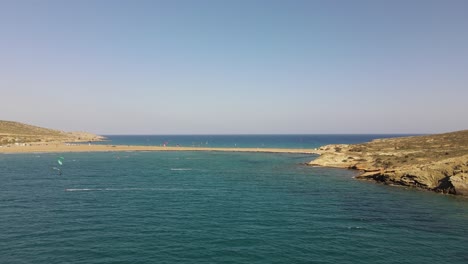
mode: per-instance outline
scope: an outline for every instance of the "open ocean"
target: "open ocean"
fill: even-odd
[[[98,152],[49,154],[40,153],[18,154],[0,154],[0,263],[90,263],[331,263],[468,263],[468,199],[405,188],[392,187],[353,179],[354,171],[303,166],[316,156],[297,154],[203,152]],[[257,147],[313,148],[332,143],[358,143],[381,137],[377,135],[331,136],[292,135],[286,136],[110,136],[107,144],[190,145]],[[59,166],[62,171],[62,176],[51,168]],[[57,164],[58,157],[64,157],[62,165]]]
[[[396,135],[392,134],[382,135],[371,134],[367,135],[359,135],[352,134],[348,135],[107,135],[107,141],[95,142],[91,144],[139,145],[153,145],[160,146],[165,144],[169,146],[198,147],[225,147],[248,148],[305,148],[314,148],[329,144],[347,144],[364,143],[379,138],[387,138],[401,136],[411,136],[409,135]]]

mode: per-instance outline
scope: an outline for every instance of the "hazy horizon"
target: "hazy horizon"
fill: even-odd
[[[1,1],[0,6],[0,55],[1,119],[68,131],[86,131],[103,135],[195,135],[310,134],[430,134],[468,129],[468,84],[468,30],[467,1],[251,1],[177,1]]]
[[[292,136],[311,135],[315,135],[319,136],[324,135],[422,135],[420,134],[416,134],[396,133],[392,134],[384,133],[371,134],[365,133],[347,134],[337,133],[317,134],[319,133],[309,134],[278,134],[274,133],[266,134],[268,133],[246,134],[231,134],[228,133],[224,134],[100,134],[98,135],[105,136],[287,136],[291,135]]]

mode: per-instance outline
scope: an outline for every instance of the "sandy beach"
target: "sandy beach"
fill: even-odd
[[[312,149],[293,149],[271,148],[215,148],[191,147],[147,146],[123,145],[99,145],[52,143],[46,144],[28,144],[20,145],[0,146],[0,153],[47,153],[70,152],[111,152],[118,151],[116,152],[127,151],[209,151],[232,152],[251,152],[274,153],[289,153],[312,154],[317,153]]]

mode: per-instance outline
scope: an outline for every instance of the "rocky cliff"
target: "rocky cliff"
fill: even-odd
[[[380,139],[368,143],[351,145],[326,145],[316,151],[320,156],[309,163],[309,165],[356,169],[363,172],[356,178],[373,180],[387,184],[410,186],[445,193],[464,195],[468,196],[468,130],[434,135]]]

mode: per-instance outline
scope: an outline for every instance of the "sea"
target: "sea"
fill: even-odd
[[[354,144],[368,142],[375,139],[382,138],[387,138],[407,136],[411,136],[415,134],[374,134],[362,135],[351,134],[347,135],[105,135],[106,140],[99,142],[94,142],[91,144],[122,145],[162,146],[205,147],[220,147],[227,148],[231,147],[238,148],[284,148],[309,149],[331,144]]]
[[[302,154],[206,152],[130,152],[50,153],[0,154],[0,263],[16,264],[33,263],[231,263],[444,263],[468,263],[468,199],[409,188],[390,186],[354,179],[355,171],[340,169],[314,167],[303,165],[317,156]],[[223,147],[258,147],[313,148],[332,143],[358,143],[378,138],[402,135],[246,135],[198,136],[110,136],[104,144],[121,145],[167,145]]]

